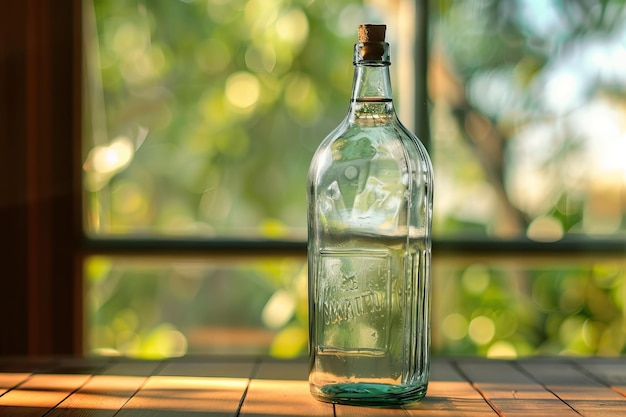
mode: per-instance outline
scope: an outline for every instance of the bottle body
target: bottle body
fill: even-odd
[[[308,178],[309,351],[310,359],[309,383],[312,395],[323,401],[359,405],[380,406],[409,403],[423,398],[427,389],[430,361],[430,265],[432,198],[432,167],[425,149],[418,139],[400,124],[393,107],[387,66],[379,62],[363,63],[356,57],[355,82],[349,114],[339,127],[324,140],[313,157]]]

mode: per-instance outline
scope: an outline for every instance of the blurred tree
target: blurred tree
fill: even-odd
[[[434,42],[430,86],[436,114],[434,125],[435,165],[444,175],[438,191],[454,195],[452,190],[469,189],[467,193],[456,193],[457,198],[445,196],[439,208],[439,233],[452,234],[461,232],[453,220],[478,224],[482,234],[501,237],[527,236],[540,240],[558,240],[567,233],[624,235],[626,231],[626,165],[613,156],[626,150],[626,129],[621,122],[626,114],[626,85],[623,36],[626,31],[624,2],[578,0],[567,2],[495,1],[472,1],[431,2]],[[467,197],[472,193],[482,196],[482,205]],[[470,169],[468,163],[457,164],[464,159],[476,161]],[[450,175],[455,177],[449,185],[445,181]],[[468,177],[468,169],[479,171]],[[456,126],[451,132],[448,122]]]

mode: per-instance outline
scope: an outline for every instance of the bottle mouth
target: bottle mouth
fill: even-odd
[[[354,65],[386,66],[390,65],[389,44],[383,41],[369,41],[365,42],[360,42],[355,44],[354,51]]]

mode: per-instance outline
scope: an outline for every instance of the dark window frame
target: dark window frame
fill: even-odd
[[[80,0],[60,2],[49,0],[26,0],[4,4],[0,20],[0,226],[4,241],[0,255],[3,279],[0,294],[0,315],[3,319],[0,337],[0,355],[19,354],[40,355],[76,353],[82,351],[82,311],[81,262],[80,147],[79,143],[81,120]]]

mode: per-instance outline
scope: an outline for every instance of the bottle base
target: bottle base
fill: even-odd
[[[372,383],[338,383],[324,386],[320,389],[312,392],[313,396],[320,401],[340,404],[376,407],[393,407],[417,402],[425,397],[427,389],[427,384],[414,387],[398,386],[386,384]]]

